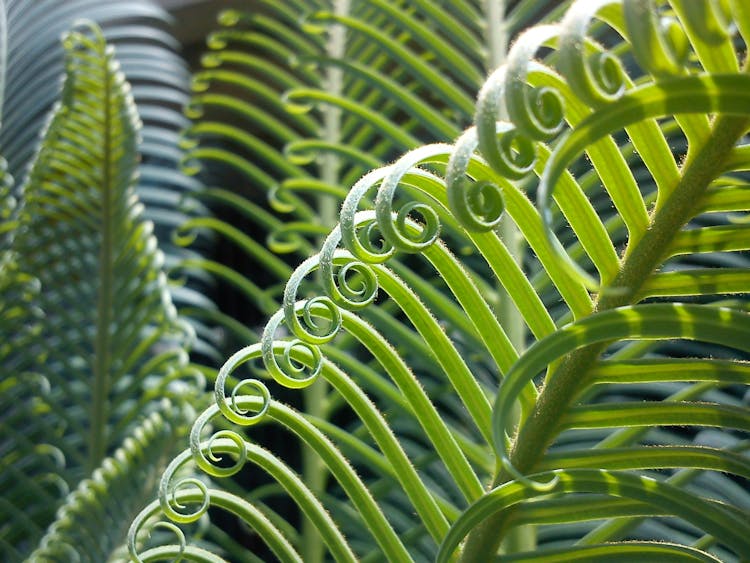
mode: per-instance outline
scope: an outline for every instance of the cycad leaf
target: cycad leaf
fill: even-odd
[[[168,268],[180,259],[193,253],[173,244],[171,238],[173,230],[192,215],[206,212],[197,204],[188,209],[182,201],[201,186],[196,179],[177,172],[185,152],[179,147],[180,132],[189,122],[180,112],[187,103],[190,78],[189,71],[178,53],[179,45],[170,32],[171,17],[152,0],[119,0],[104,2],[97,0],[54,0],[30,3],[23,0],[7,0],[8,38],[6,100],[0,134],[0,151],[8,161],[10,170],[20,185],[25,181],[49,113],[60,95],[60,78],[64,70],[64,52],[59,39],[79,19],[97,21],[109,43],[118,49],[118,60],[129,83],[142,121],[139,168],[136,191],[144,206],[144,218],[152,222]],[[173,300],[178,308],[184,304],[214,307],[205,296],[205,280],[190,278],[187,284],[169,286]],[[209,353],[217,338],[204,330],[198,332],[196,346]]]
[[[48,525],[62,495],[96,467],[134,431],[141,417],[161,408],[155,399],[163,393],[184,393],[190,388],[178,380],[186,365],[181,349],[189,332],[177,318],[162,270],[163,259],[134,191],[140,124],[129,88],[98,27],[87,25],[65,37],[67,75],[61,101],[50,121],[40,149],[23,188],[24,207],[13,246],[20,269],[37,279],[41,287],[29,305],[43,313],[36,335],[15,346],[3,364],[15,374],[8,382],[22,394],[17,408],[2,414],[13,418],[9,428],[25,428],[25,433],[7,436],[14,452],[10,461],[24,477],[8,493],[12,504],[33,514],[36,530],[17,518],[9,526],[25,528],[28,534],[7,531],[12,543],[21,551],[30,550],[35,537]],[[36,476],[24,464],[41,467],[48,480],[61,480],[58,492],[33,501],[13,494],[24,490]],[[56,453],[57,467],[38,458],[44,448]],[[20,426],[19,410],[29,418]],[[152,464],[160,459],[152,449]],[[31,386],[35,380],[41,392]],[[135,488],[149,485],[135,482]]]

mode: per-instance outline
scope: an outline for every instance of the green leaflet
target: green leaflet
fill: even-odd
[[[462,537],[482,519],[503,508],[533,497],[553,492],[594,492],[639,500],[658,509],[663,509],[669,514],[677,515],[731,543],[739,554],[747,549],[747,524],[727,513],[720,507],[699,499],[685,496],[676,488],[650,478],[601,470],[578,469],[574,470],[558,470],[534,476],[537,482],[553,478],[554,486],[543,493],[516,481],[494,489],[470,507],[454,524],[443,542],[437,561],[447,561]]]
[[[498,393],[493,411],[493,442],[497,452],[502,456],[506,448],[504,435],[510,410],[514,401],[527,381],[556,360],[575,350],[597,342],[623,339],[683,338],[719,343],[746,351],[750,350],[747,339],[750,335],[750,317],[745,313],[726,308],[676,304],[648,304],[616,309],[599,313],[565,327],[537,343],[518,361],[507,375]]]
[[[635,542],[626,543],[544,550],[532,554],[504,556],[502,560],[509,561],[559,562],[568,561],[594,562],[603,560],[610,561],[632,561],[632,557],[637,557],[639,561],[658,563],[671,561],[680,562],[694,561],[715,562],[719,560],[707,553],[680,545],[672,545],[663,543]]]

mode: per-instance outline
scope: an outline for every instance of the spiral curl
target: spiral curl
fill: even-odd
[[[428,204],[420,202],[407,202],[395,213],[388,213],[389,206],[378,207],[378,224],[386,239],[399,250],[412,253],[418,253],[430,246],[437,240],[440,228],[440,222],[436,212]],[[422,222],[409,221],[412,212],[422,217]],[[417,229],[407,229],[407,223],[415,226],[420,225]]]
[[[520,35],[508,53],[504,95],[510,120],[522,135],[538,141],[547,141],[554,137],[562,130],[564,123],[564,104],[560,93],[550,87],[534,88],[527,83],[529,66],[539,48],[558,36],[560,30],[558,25],[543,25],[531,28]]]
[[[183,114],[192,121],[200,120],[205,114],[205,108],[202,99],[196,96],[189,100],[183,109]],[[197,142],[189,137],[184,140],[181,140],[179,144],[180,148],[187,150],[193,149],[197,146]],[[198,81],[194,81],[193,86],[194,95],[200,93],[200,88],[207,89],[207,84]],[[188,130],[184,133],[187,134]]]
[[[632,45],[633,54],[642,69],[658,79],[684,74],[689,52],[689,42],[682,27],[677,20],[671,17],[659,17],[653,4],[652,0],[623,0],[623,12],[629,39]]]
[[[187,176],[192,177],[200,174],[203,168],[201,161],[189,152],[182,155],[178,164],[179,171]]]
[[[477,128],[473,127],[466,130],[457,140],[453,148],[446,170],[445,179],[449,209],[458,220],[461,226],[470,231],[479,232],[486,232],[496,227],[502,218],[505,209],[502,188],[495,183],[485,180],[474,182],[469,181],[467,177],[468,168],[478,145]],[[505,122],[501,122],[496,125],[499,133],[511,129],[511,125]]]
[[[177,563],[180,561],[187,548],[187,541],[184,532],[176,525],[170,522],[161,521],[154,524],[153,528],[164,528],[174,533],[178,541],[178,554],[174,560]]]
[[[481,88],[478,99],[475,120],[480,151],[492,168],[503,177],[516,180],[527,176],[536,164],[536,141],[550,141],[561,132],[565,124],[565,107],[562,94],[556,88],[548,86],[534,87],[528,83],[529,72],[534,68],[550,73],[554,72],[534,59],[540,47],[551,45],[565,30],[558,25],[541,25],[529,29],[520,35],[509,52],[506,64],[495,70]],[[588,20],[583,16],[574,20],[569,31],[567,51],[563,67],[573,67],[575,86],[589,99],[603,100],[620,95],[624,75],[618,62],[612,55],[596,51],[583,63],[584,34]],[[504,129],[498,136],[497,121],[502,121],[504,104],[513,127]]]
[[[144,563],[137,546],[138,542],[138,536],[142,528],[153,515],[158,506],[159,501],[154,501],[144,508],[133,520],[128,531],[126,544],[131,561],[138,563]],[[171,522],[161,521],[154,524],[151,528],[164,528],[174,533],[177,539],[178,552],[172,563],[179,563],[187,548],[187,542],[184,533],[178,526]]]
[[[359,245],[368,252],[376,256],[390,256],[395,249],[383,238],[378,226],[377,219],[373,210],[357,212],[354,218],[354,231]],[[327,249],[328,239],[323,246],[321,253],[322,260],[326,260],[322,256],[328,256],[328,252],[333,252],[342,239],[340,225],[335,228],[337,237],[335,245]],[[329,240],[334,234],[334,230],[330,233]],[[351,256],[355,256],[353,252]],[[373,262],[366,262],[370,264]]]
[[[291,213],[296,210],[296,204],[289,199],[289,192],[283,189],[279,184],[275,184],[267,191],[267,200],[270,207],[275,211],[279,213]]]
[[[438,238],[441,224],[437,213],[430,204],[420,201],[408,201],[395,212],[393,205],[397,189],[408,182],[409,176],[413,175],[428,180],[433,179],[432,175],[417,167],[423,163],[439,160],[451,151],[451,147],[446,144],[437,143],[423,146],[408,152],[391,165],[377,192],[375,206],[379,229],[388,243],[398,250],[410,253],[420,252],[434,243]],[[418,214],[422,219],[420,229],[406,228],[407,220],[410,214]]]
[[[358,217],[359,207],[369,191],[380,183],[390,170],[390,165],[373,170],[365,175],[353,185],[343,203],[340,212],[338,228],[340,232],[341,240],[346,248],[352,255],[368,264],[376,264],[386,262],[396,250],[387,241],[378,249],[371,243],[374,226],[373,222],[361,221]],[[363,238],[363,232],[359,229],[364,225],[366,230]]]
[[[336,226],[331,232],[321,248],[319,265],[326,294],[335,304],[344,309],[353,311],[360,310],[372,303],[376,297],[379,288],[376,275],[369,265],[357,259],[348,251],[337,247],[341,240],[341,233],[340,226]],[[355,218],[355,224],[359,224],[356,219],[364,213],[368,216],[368,226],[365,230],[369,230],[374,224],[374,218],[371,212],[359,212]],[[362,241],[366,247],[367,243]]]
[[[219,468],[210,465],[209,459],[222,459],[213,453],[213,449],[223,454],[230,454],[241,460],[240,466],[249,459],[257,459],[260,448],[243,440],[237,433],[223,431],[216,433],[209,441],[201,442],[194,440],[211,419],[220,412],[217,405],[212,405],[204,411],[194,425],[191,435],[191,449],[183,452],[170,464],[160,483],[159,500],[152,502],[139,513],[132,523],[128,532],[127,544],[132,560],[137,561],[152,557],[156,554],[173,556],[173,563],[181,561],[183,557],[199,556],[201,560],[226,561],[198,547],[187,546],[183,532],[172,522],[159,522],[153,527],[164,527],[173,531],[178,537],[179,544],[152,548],[139,555],[136,547],[139,533],[146,523],[162,513],[177,523],[188,523],[196,521],[204,512],[207,505],[225,508],[226,497],[231,497],[235,504],[245,504],[244,508],[251,512],[245,522],[251,525],[259,520],[270,524],[262,513],[241,499],[222,491],[208,490],[201,482],[194,478],[183,479],[175,485],[170,485],[175,473],[181,470],[193,459],[198,459],[200,467],[213,476],[223,477],[229,475],[228,468]],[[182,508],[185,501],[194,502],[197,495],[202,502],[200,508],[187,514],[178,511],[179,519],[175,518],[174,506]],[[260,398],[244,396],[241,400],[243,409],[255,408]],[[183,490],[176,490],[187,485],[193,485],[193,489]],[[275,538],[284,541],[280,533],[274,530]],[[203,452],[201,457],[195,456],[195,451]],[[199,462],[202,458],[209,467]],[[293,552],[293,548],[288,544],[289,551]],[[260,349],[256,345],[255,352]]]
[[[302,341],[298,338],[288,341],[278,341],[273,339],[284,318],[284,310],[282,309],[273,315],[265,326],[261,340],[261,353],[265,368],[276,382],[291,389],[299,389],[307,387],[315,381],[322,371],[323,361],[319,346]],[[307,362],[302,362],[293,358],[291,353],[295,350],[309,356]],[[281,356],[277,355],[278,347],[281,347]]]
[[[559,26],[558,58],[556,66],[559,72],[566,77],[566,81],[577,96],[590,106],[595,107],[615,100],[621,96],[625,89],[625,71],[619,58],[607,51],[601,51],[596,47],[587,48],[587,44],[592,42],[586,35],[592,21],[603,10],[620,4],[620,0],[587,0],[576,2],[570,7]]]
[[[191,224],[191,220],[189,220],[177,226],[173,231],[171,235],[171,242],[176,246],[185,248],[191,246],[197,239],[199,235],[199,231]]]
[[[247,460],[247,451],[245,442],[237,432],[229,430],[221,430],[216,432],[205,442],[201,442],[200,434],[209,421],[207,420],[196,421],[191,430],[190,437],[190,449],[193,459],[200,469],[213,477],[222,478],[231,476],[239,472]],[[222,439],[227,439],[235,445],[239,454],[231,466],[223,467],[218,465],[224,458],[214,452],[213,447],[216,442]],[[260,418],[266,413],[262,412]]]
[[[498,138],[497,131],[497,125],[503,104],[507,67],[502,66],[491,74],[480,90],[478,97],[475,121],[479,147],[482,155],[493,170],[502,176],[511,179],[520,179],[532,172],[536,159],[536,153],[533,141],[523,135],[513,126],[503,131],[502,135]]]
[[[268,409],[271,400],[270,393],[264,383],[256,379],[248,379],[240,381],[231,391],[229,403],[226,398],[226,381],[236,367],[253,358],[259,356],[259,346],[256,344],[240,350],[234,354],[223,364],[218,373],[214,387],[214,396],[217,407],[227,419],[238,425],[247,426],[255,424],[261,421]],[[252,387],[262,401],[261,406],[250,415],[246,409],[239,408],[237,400],[240,391],[245,387]],[[201,424],[206,424],[207,420],[200,423],[207,414],[203,413],[195,423],[191,432],[191,444],[194,439],[193,434]]]
[[[280,227],[272,229],[266,237],[266,244],[270,251],[276,254],[290,254],[302,250],[305,244],[305,240],[299,233],[304,230],[312,232],[313,225],[309,223],[289,222]]]
[[[195,74],[191,79],[190,89],[193,94],[199,94],[208,90],[211,84],[213,77],[213,73],[207,71],[205,72],[200,72]],[[197,107],[194,109],[202,111],[202,107],[199,101],[196,100]]]
[[[238,25],[243,19],[247,19],[244,13],[240,10],[232,9],[227,9],[229,10],[224,10],[219,13],[217,20],[220,25],[227,27],[232,27]]]
[[[303,115],[308,114],[316,107],[311,103],[303,103],[299,102],[294,98],[304,98],[304,92],[301,93],[294,90],[285,91],[281,96],[280,101],[285,111],[293,115]]]
[[[185,524],[197,521],[202,515],[206,513],[210,505],[210,498],[206,484],[194,477],[189,477],[174,479],[177,473],[192,457],[192,450],[186,450],[176,457],[172,461],[164,472],[160,481],[158,494],[160,507],[165,515],[173,522]],[[178,491],[189,486],[195,487],[200,495],[200,502],[198,508],[187,511],[181,511],[186,508],[177,498]]]
[[[307,139],[291,141],[284,146],[283,151],[283,155],[289,162],[298,166],[305,166],[314,162],[319,155],[320,144],[313,141],[308,141]]]
[[[284,318],[287,326],[295,337],[309,344],[322,345],[333,339],[340,329],[341,325],[341,314],[336,304],[328,296],[316,296],[306,300],[298,301],[300,287],[307,275],[319,268],[320,255],[314,255],[306,260],[295,269],[285,286],[282,303]]]

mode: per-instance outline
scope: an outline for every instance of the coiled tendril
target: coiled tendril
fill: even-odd
[[[528,83],[528,73],[533,69],[554,75],[553,71],[535,60],[536,52],[542,47],[556,39],[560,32],[559,26],[541,25],[529,29],[520,35],[508,54],[507,63],[493,72],[481,88],[478,99],[475,120],[480,151],[492,168],[501,175],[510,179],[521,179],[532,171],[536,161],[535,141],[548,141],[561,131],[565,122],[563,95],[556,88],[548,86],[535,87]],[[607,82],[616,82],[617,72],[606,55],[591,64],[601,65]],[[514,128],[502,131],[502,136],[497,134],[497,121],[503,119],[503,105]]]
[[[153,514],[153,507],[154,503],[151,503],[140,512],[133,521],[128,531],[127,540],[127,544],[128,550],[131,560],[137,563],[143,563],[143,560],[138,552],[137,546],[138,542],[138,535],[143,526]],[[181,561],[182,556],[187,548],[187,542],[183,531],[173,523],[162,521],[154,524],[152,528],[164,528],[174,533],[177,538],[178,544],[178,554],[173,560],[174,563]]]
[[[363,247],[370,252],[382,255],[387,253],[393,248],[382,236],[374,213],[371,218],[367,220],[357,220],[356,231],[359,240]]]
[[[256,379],[245,379],[236,384],[232,389],[229,402],[226,398],[226,383],[228,378],[238,366],[260,355],[260,349],[258,343],[238,351],[229,358],[220,368],[214,386],[214,396],[217,407],[227,419],[238,425],[247,426],[260,422],[266,413],[270,403],[270,393],[264,383]],[[248,387],[252,388],[262,401],[260,407],[252,412],[242,408],[238,404],[237,397],[241,395],[240,391]],[[191,431],[191,444],[193,434],[204,414],[196,420]]]
[[[505,131],[502,136],[497,136],[497,125],[504,102],[504,95],[507,67],[502,66],[491,74],[479,92],[475,120],[479,147],[482,154],[493,170],[502,176],[511,179],[521,179],[531,172],[536,160],[536,151],[532,140],[522,135],[513,126]]]
[[[353,185],[345,199],[340,210],[339,225],[340,235],[344,245],[355,257],[369,264],[382,263],[388,260],[395,251],[392,245],[386,241],[379,247],[374,246],[373,242],[375,229],[374,216],[372,221],[362,221],[361,217],[357,218],[360,204],[365,198],[369,190],[377,185],[389,172],[390,167],[383,167],[370,171]]]
[[[625,22],[634,55],[640,66],[647,72],[658,79],[682,74],[685,70],[684,66],[689,53],[689,42],[682,27],[674,18],[657,16],[652,0],[624,0],[623,7]]]
[[[374,301],[378,291],[378,281],[371,267],[367,264],[357,259],[348,251],[337,247],[341,240],[341,231],[340,226],[336,226],[325,240],[321,249],[319,266],[322,274],[322,279],[326,293],[331,300],[339,306],[348,310],[360,310]],[[374,221],[372,212],[360,212],[355,215],[355,229],[369,237],[373,229]],[[362,213],[368,214],[368,226],[364,229],[358,229],[358,220]],[[367,241],[359,239],[364,247],[376,251],[374,247]]]
[[[427,203],[420,201],[409,201],[401,206],[395,214],[393,205],[396,191],[401,185],[408,182],[408,175],[415,175],[425,180],[429,180],[433,177],[427,172],[416,167],[424,162],[435,161],[437,156],[450,154],[451,146],[444,144],[431,144],[410,151],[397,160],[389,169],[378,190],[375,205],[378,225],[386,241],[398,250],[411,253],[419,252],[430,246],[437,240],[440,230],[440,221],[436,211]],[[418,229],[406,227],[410,214],[418,214],[422,220]]]
[[[268,389],[264,383],[256,379],[247,379],[239,381],[232,390],[228,401],[226,395],[226,382],[231,373],[241,364],[260,355],[260,347],[256,344],[240,350],[231,356],[219,370],[214,389],[215,404],[203,411],[193,424],[189,435],[190,453],[197,466],[209,475],[222,478],[236,474],[244,465],[248,458],[247,445],[243,438],[236,432],[228,430],[221,430],[215,433],[206,441],[201,441],[201,433],[219,411],[231,422],[244,426],[253,425],[263,420],[269,408],[271,398]],[[225,458],[214,453],[214,444],[223,439],[232,443],[235,460],[232,465],[225,467],[216,464]],[[249,404],[248,398],[255,399],[258,404],[252,409],[240,405],[239,396],[243,399],[243,405]],[[249,387],[256,392],[252,395],[243,395],[242,392]]]
[[[210,505],[210,498],[206,484],[194,477],[189,477],[177,479],[175,477],[178,471],[192,458],[191,450],[186,450],[173,459],[162,476],[159,487],[159,503],[164,514],[173,522],[186,524],[197,521],[208,509]],[[198,492],[200,499],[198,507],[188,511],[181,511],[187,507],[177,499],[178,492],[190,486],[194,487]]]
[[[416,253],[420,252],[434,243],[437,239],[440,228],[440,223],[435,210],[426,203],[416,202],[408,202],[402,206],[395,215],[391,214],[390,221],[386,220],[385,211],[381,212],[379,219],[379,226],[388,240],[401,251]],[[419,229],[407,229],[407,223],[416,224],[408,219],[413,212],[422,217]]]
[[[283,189],[279,184],[275,184],[267,191],[267,200],[270,207],[279,213],[292,213],[297,208],[294,202],[290,200],[288,191]]]
[[[206,91],[210,88],[213,77],[213,73],[209,71],[205,71],[203,72],[199,72],[194,75],[191,80],[190,89],[194,94],[202,93]],[[200,104],[199,100],[197,103]],[[202,108],[201,113],[202,115]]]
[[[530,28],[519,36],[508,54],[505,82],[505,99],[510,120],[521,134],[535,140],[546,141],[557,135],[564,125],[564,106],[561,94],[551,87],[534,88],[527,83],[528,71],[538,49],[559,34],[559,26],[546,25]]]
[[[187,176],[197,176],[202,170],[202,163],[193,153],[189,152],[182,155],[178,164],[179,171]]]
[[[590,106],[596,106],[616,100],[625,90],[625,72],[620,59],[608,51],[600,51],[595,47],[587,48],[587,42],[592,41],[586,37],[589,25],[601,10],[619,5],[619,0],[588,0],[575,2],[568,10],[559,27],[558,59],[556,67],[566,80],[575,94]]]
[[[467,173],[470,163],[478,144],[476,127],[472,127],[465,131],[457,140],[454,146],[447,166],[445,178],[448,202],[451,213],[456,217],[461,225],[468,230],[478,232],[484,232],[493,229],[501,220],[505,207],[501,186],[487,180],[472,182],[467,179]],[[498,122],[497,129],[502,135],[502,130],[512,129],[511,125],[505,122]]]
[[[201,442],[200,435],[212,416],[217,413],[215,409],[208,409],[195,421],[190,434],[190,449],[194,461],[204,472],[214,477],[222,478],[231,476],[240,471],[247,460],[247,450],[245,442],[237,432],[229,430],[222,430],[215,432],[206,442]],[[235,461],[229,466],[224,467],[216,464],[224,460],[223,456],[216,454],[213,450],[214,443],[222,439],[226,439],[232,442],[236,448],[237,454]],[[263,417],[266,410],[262,410],[258,419]],[[239,409],[240,412],[248,412],[244,409]],[[236,403],[231,406],[236,409]]]
[[[290,341],[277,341],[273,338],[284,318],[283,308],[272,316],[264,329],[261,340],[261,352],[265,368],[277,383],[292,389],[300,389],[308,386],[314,382],[321,373],[323,362],[321,353],[317,345],[304,342],[298,338]],[[293,358],[293,353],[296,349],[298,356],[307,356],[307,361],[303,363]],[[277,353],[281,347],[281,355]]]
[[[308,232],[312,232],[311,223],[293,222],[289,222],[270,231],[266,238],[266,244],[271,252],[278,254],[289,254],[301,250],[305,245],[305,239],[300,235],[300,231]]]
[[[181,560],[187,546],[185,535],[175,523],[186,524],[194,522],[206,513],[210,505],[210,497],[207,486],[197,478],[191,477],[175,480],[175,476],[192,457],[192,450],[186,450],[173,459],[162,476],[159,487],[158,500],[147,505],[133,520],[127,533],[127,544],[129,553],[132,560],[138,562],[143,561],[138,552],[137,546],[139,533],[145,524],[158,512],[159,508],[172,522],[161,521],[154,524],[153,528],[162,527],[174,532],[178,540],[178,554],[173,561],[177,562]],[[196,495],[198,507],[189,511],[183,511],[186,507],[178,498],[181,490],[189,499]],[[191,487],[187,492],[186,487]]]
[[[301,263],[291,275],[285,287],[282,303],[284,318],[288,327],[295,336],[308,344],[319,345],[325,344],[334,338],[341,326],[341,316],[338,306],[327,296],[316,296],[306,300],[298,301],[298,296],[301,285],[308,274],[318,269],[320,259],[320,255],[314,255]]]

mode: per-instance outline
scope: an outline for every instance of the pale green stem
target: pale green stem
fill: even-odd
[[[88,468],[90,472],[97,468],[106,455],[107,439],[107,423],[109,416],[109,401],[111,350],[111,335],[113,296],[113,258],[112,254],[113,234],[112,208],[113,202],[111,166],[111,105],[109,99],[104,99],[104,136],[102,150],[104,163],[102,173],[101,246],[99,256],[98,289],[92,392]],[[110,95],[111,79],[107,58],[104,57],[104,91],[106,97]]]
[[[488,50],[488,70],[492,71],[504,63],[507,56],[509,38],[505,20],[506,0],[485,0],[485,10],[487,26],[486,42]],[[498,290],[499,301],[496,309],[496,313],[511,342],[519,354],[524,351],[526,338],[526,329],[523,318],[510,297],[503,287],[499,285]],[[517,264],[522,264],[525,250],[523,237],[512,219],[507,214],[501,219],[498,229],[498,234]],[[536,534],[534,526],[519,526],[510,531],[503,543],[503,550],[509,553],[533,550],[536,545]],[[507,118],[505,108],[502,108],[500,118]],[[520,411],[515,418],[519,419]]]
[[[323,140],[332,143],[340,142],[341,116],[341,107],[326,104],[323,108]],[[327,48],[327,55],[334,59],[342,59],[345,53],[346,39],[346,28],[340,24],[334,24],[330,26]],[[321,181],[332,184],[337,184],[339,180],[339,158],[333,153],[327,152],[320,157]],[[326,68],[324,87],[326,92],[335,96],[341,95],[343,91],[343,68],[332,65]],[[324,224],[333,227],[338,217],[338,201],[330,196],[322,195],[318,201],[320,218]],[[334,0],[334,14],[342,16],[348,16],[350,0]]]
[[[4,0],[0,0],[0,123],[2,120],[2,112],[4,103],[5,87],[5,80],[7,61],[7,19],[6,4]]]
[[[324,464],[318,455],[309,448],[303,448],[303,479],[312,492],[321,497],[325,490],[328,475]],[[301,554],[306,563],[323,563],[325,556],[325,546],[318,532],[309,520],[303,519]],[[318,418],[328,419],[328,384],[321,379],[305,391],[305,411]],[[331,105],[326,105],[322,108],[323,116],[323,141],[335,143],[340,142],[341,116],[341,108]],[[326,50],[329,57],[337,59],[344,57],[346,42],[346,30],[343,25],[335,24],[330,27]],[[335,154],[329,152],[322,155],[319,160],[321,181],[333,185],[338,184],[340,162]],[[330,196],[324,194],[318,198],[318,212],[321,223],[332,228],[336,223],[338,216],[338,201]],[[343,90],[343,69],[332,65],[325,70],[324,87],[326,92],[335,95],[340,95]],[[348,16],[350,0],[334,0],[333,8],[335,15]]]
[[[491,71],[495,69],[505,62],[508,46],[508,32],[505,20],[505,0],[485,0],[486,28],[486,38],[488,53],[487,68]]]

